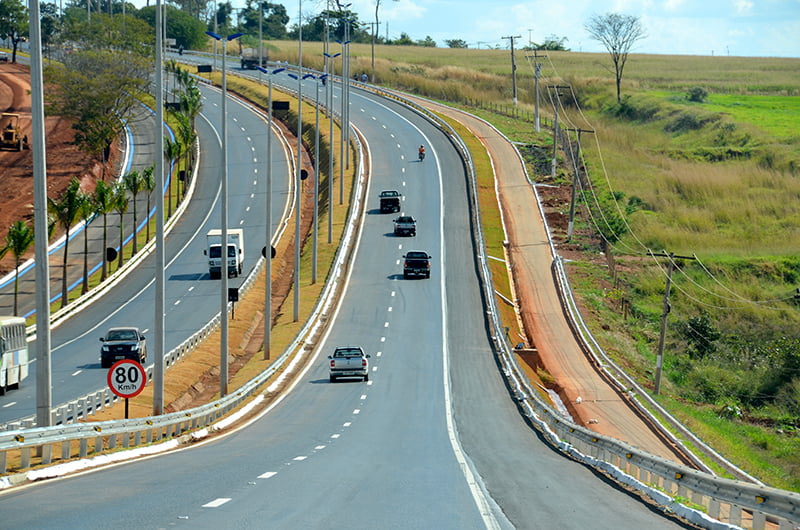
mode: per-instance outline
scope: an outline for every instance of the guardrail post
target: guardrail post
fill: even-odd
[[[49,465],[52,460],[52,446],[50,443],[42,445],[41,464],[44,465]]]
[[[766,526],[766,516],[763,512],[759,511],[753,511],[753,519],[752,526],[753,530],[764,530]]]
[[[80,447],[79,454],[81,458],[85,458],[87,456],[88,450],[88,440],[87,438],[84,438],[80,439]]]
[[[134,437],[134,446],[136,447],[140,445],[141,439],[141,431],[136,430]]]
[[[110,435],[108,438],[108,449],[112,449],[116,448],[117,436],[118,435]],[[98,452],[103,448],[102,442],[102,438],[97,439],[100,443],[100,448]]]
[[[7,473],[7,453],[6,451],[2,451],[1,453],[0,451],[0,473],[4,474]]]
[[[71,443],[69,440],[65,440],[61,442],[61,459],[65,461],[69,459],[70,458],[71,448]]]
[[[23,469],[30,467],[30,447],[22,447],[21,450],[21,461],[20,468]]]
[[[733,504],[729,504],[729,523],[737,526],[741,526],[742,518],[742,510],[740,506]]]
[[[103,438],[102,436],[97,436],[95,439],[94,449],[95,453],[102,453],[103,449],[104,449]]]

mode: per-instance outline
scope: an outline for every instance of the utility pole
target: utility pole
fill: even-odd
[[[546,88],[555,90],[556,100],[550,99],[553,100],[554,111],[554,120],[553,143],[553,153],[551,165],[551,178],[555,179],[556,175],[557,148],[558,142],[559,130],[558,107],[557,99],[560,99],[560,90],[571,88],[570,86],[550,85]]]
[[[577,153],[574,154],[573,159],[574,173],[572,187],[568,229],[567,237],[567,241],[570,241],[573,233],[576,199],[576,192],[579,182],[579,166],[581,143],[581,132],[591,133],[595,132],[591,130],[573,129],[567,128],[566,131],[575,131],[577,134]]]
[[[375,84],[375,55],[374,51],[376,40],[377,33],[380,22],[365,22],[364,24],[370,25],[372,30],[371,58],[371,66],[372,70],[371,77],[371,83]]]
[[[540,115],[539,111],[540,105],[539,80],[541,72],[541,65],[538,61],[538,58],[546,58],[546,55],[537,55],[537,50],[534,50],[533,59],[534,57],[535,85],[535,132],[540,132]],[[531,58],[531,55],[526,55],[526,58]]]
[[[659,396],[663,361],[663,355],[668,314],[671,308],[669,300],[671,285],[671,278],[674,267],[674,259],[697,259],[693,256],[677,256],[672,253],[666,254],[666,251],[659,254],[655,254],[651,251],[648,253],[653,257],[663,257],[669,259],[668,268],[662,313],[661,327],[657,355],[657,359],[654,388],[654,394]]]
[[[509,39],[510,41],[511,52],[512,68],[512,82],[513,102],[516,107],[517,103],[517,94],[516,71],[516,66],[514,48],[514,39],[522,38],[520,36],[510,36],[501,38],[505,39]]]

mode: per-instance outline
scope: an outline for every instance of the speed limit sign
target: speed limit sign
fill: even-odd
[[[127,359],[123,359],[113,364],[108,372],[107,379],[108,385],[113,393],[122,398],[131,398],[136,396],[144,389],[147,379],[146,373],[142,365],[138,361]]]

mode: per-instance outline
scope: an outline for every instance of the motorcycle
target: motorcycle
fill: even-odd
[[[418,154],[419,160],[419,161],[423,161],[425,157],[425,152],[423,151],[419,151],[419,156]]]

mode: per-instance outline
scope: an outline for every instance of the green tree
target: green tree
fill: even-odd
[[[20,220],[13,223],[9,228],[4,246],[0,251],[0,260],[10,250],[15,257],[15,277],[13,307],[13,314],[18,315],[18,294],[20,266],[22,258],[34,241],[34,229],[24,221]]]
[[[96,184],[95,190],[92,196],[92,202],[95,213],[103,216],[103,265],[102,269],[101,280],[106,280],[108,273],[108,263],[106,251],[108,247],[107,228],[107,215],[114,210],[114,205],[113,201],[114,195],[114,189],[112,185],[100,179]]]
[[[78,177],[73,177],[62,195],[57,199],[48,198],[48,209],[58,223],[65,231],[65,240],[63,253],[62,270],[62,275],[61,308],[65,307],[68,303],[67,264],[69,251],[70,229],[75,222],[80,210],[82,192],[81,194],[80,183]]]
[[[418,46],[427,47],[436,47],[437,45],[435,41],[429,36],[426,36],[425,39],[421,39],[414,43]]]
[[[468,46],[467,42],[462,39],[447,39],[446,38],[445,43],[449,48],[468,48]]]
[[[172,140],[171,138],[165,137],[164,142],[164,154],[168,161],[167,167],[171,168],[173,162],[177,161],[183,154],[184,148],[183,144],[178,139]],[[168,190],[167,197],[167,217],[171,216],[172,210],[172,186],[168,184],[167,189]]]
[[[88,263],[88,230],[89,224],[95,215],[95,212],[91,194],[80,192],[80,202],[78,216],[84,223],[83,236],[84,249],[83,250],[83,271],[82,294],[86,294],[89,290]]]
[[[631,15],[624,15],[616,13],[609,13],[602,15],[593,15],[584,26],[592,38],[602,43],[611,56],[614,67],[616,84],[617,102],[621,103],[621,81],[630,50],[634,43],[646,37],[646,33],[639,18]]]
[[[691,317],[679,325],[679,334],[688,342],[688,354],[694,359],[701,359],[716,351],[716,342],[720,339],[721,335],[720,331],[715,327],[708,312],[702,311],[699,316]]]
[[[565,46],[565,42],[569,39],[566,37],[560,37],[560,38],[555,35],[549,35],[542,44],[536,45],[535,48],[540,50],[557,51],[569,51]]]
[[[16,56],[19,43],[28,35],[28,11],[23,2],[19,0],[2,0],[0,3],[0,37],[10,39],[12,44],[12,62],[16,62]]]
[[[149,241],[150,237],[150,230],[149,215],[151,208],[151,199],[153,190],[155,189],[154,166],[152,165],[145,168],[142,173],[143,191],[146,191],[147,205],[146,216],[148,217],[148,221],[146,225],[146,240]]]
[[[185,195],[185,188],[187,179],[192,167],[192,162],[193,146],[197,136],[195,129],[192,126],[189,118],[185,113],[181,113],[176,116],[178,120],[177,134],[180,145],[182,146],[181,153],[184,158],[183,169],[184,173],[183,190],[181,198]],[[179,164],[179,171],[181,166]]]
[[[166,5],[166,31],[170,38],[176,39],[176,47],[181,46],[186,49],[202,49],[207,41],[206,30],[206,24],[196,17],[186,11],[180,10],[170,5]],[[156,9],[156,5],[141,8],[136,14],[137,18],[147,23],[151,30],[155,29]]]
[[[155,42],[153,27],[139,17],[129,13],[125,15],[119,14],[112,16],[100,13],[87,18],[86,9],[69,8],[63,18],[62,37],[63,41],[76,42],[82,50],[113,50],[115,60],[123,57],[122,51],[145,57],[149,55]]]
[[[114,210],[119,214],[119,242],[118,265],[118,269],[122,267],[124,263],[123,251],[124,245],[124,214],[127,212],[129,205],[127,194],[127,190],[124,182],[117,182],[113,187],[113,191],[111,200]]]
[[[287,31],[286,27],[290,19],[285,6],[281,4],[275,4],[268,2],[257,2],[253,0],[247,0],[243,15],[242,30],[248,35],[257,36],[259,29],[259,5],[263,11],[261,23],[261,32],[264,39],[282,40],[287,38]],[[321,40],[323,39],[313,38],[312,35],[308,35],[308,40]],[[306,26],[304,26],[304,39],[307,39],[306,30]]]
[[[130,117],[147,93],[151,69],[149,61],[142,57],[130,54],[88,50],[67,55],[63,61],[63,66],[46,66],[46,75],[50,81],[46,87],[46,100],[50,112],[72,119],[75,132],[75,142],[81,150],[93,156],[101,157],[103,162],[107,159],[112,141],[120,135],[124,128],[124,121]]]
[[[137,170],[134,170],[123,176],[123,182],[126,189],[132,195],[133,211],[133,238],[132,255],[135,255],[138,251],[137,225],[137,202],[138,194],[143,190],[144,186],[141,173]]]

